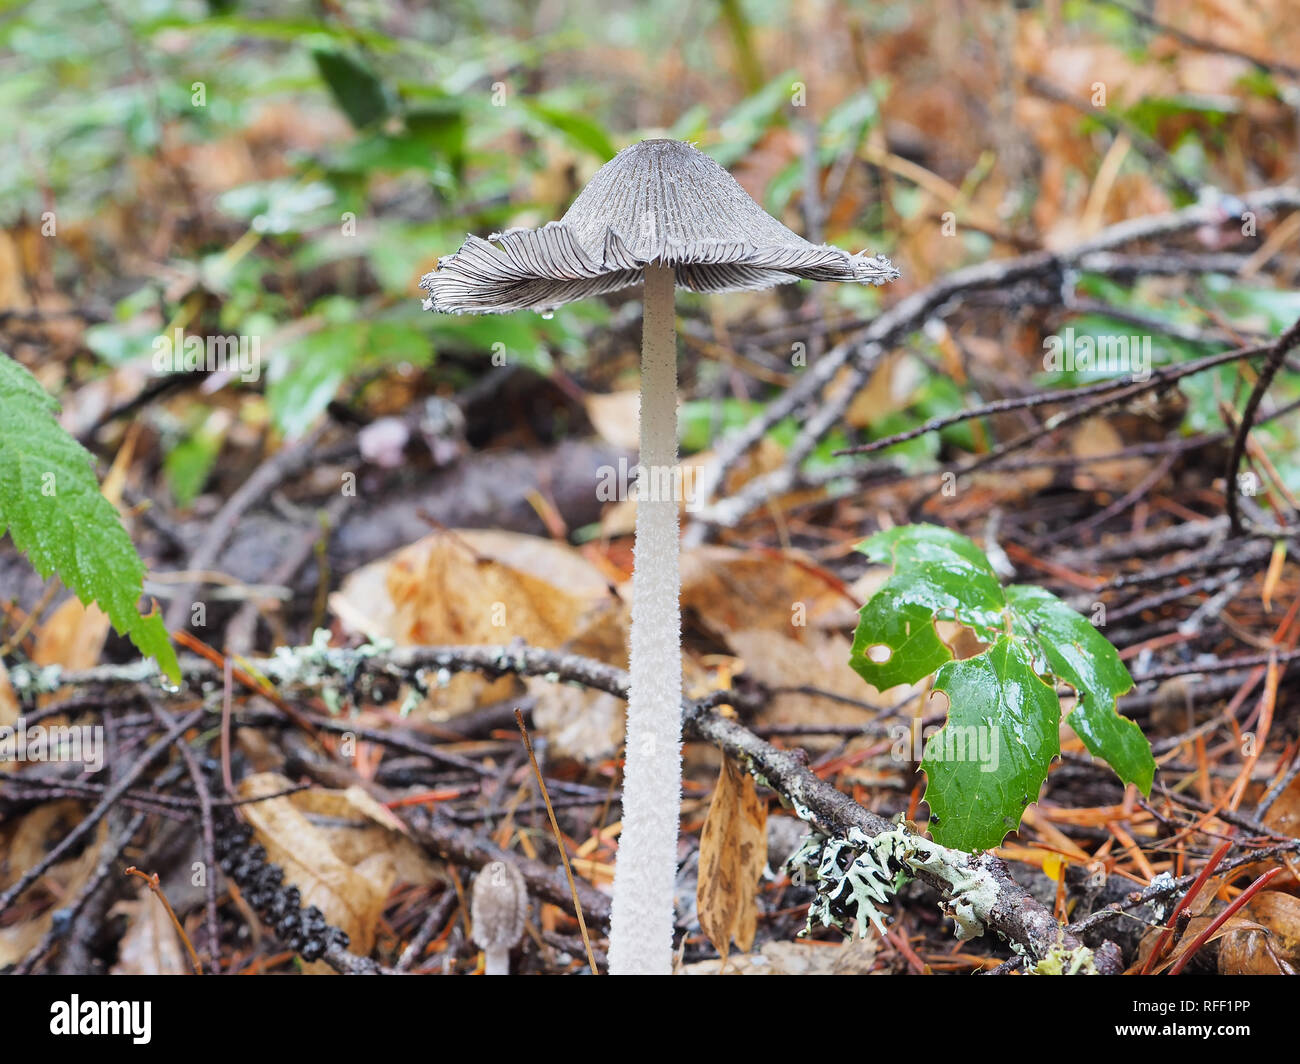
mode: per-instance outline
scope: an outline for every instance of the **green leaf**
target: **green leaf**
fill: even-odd
[[[328,87],[335,101],[355,128],[361,129],[378,122],[390,113],[389,99],[379,78],[366,66],[348,52],[330,48],[315,48],[312,54],[321,77]]]
[[[576,147],[589,152],[604,162],[616,155],[617,150],[605,131],[595,120],[586,115],[540,104],[530,101],[524,101],[528,110],[539,122],[564,136]]]
[[[1007,629],[1006,600],[996,575],[978,547],[966,537],[942,527],[924,524],[898,527],[877,533],[857,547],[874,562],[893,565],[894,573],[883,588],[896,600],[928,607],[933,617],[957,621],[968,626],[986,643]]]
[[[887,586],[871,598],[862,608],[850,656],[850,664],[868,683],[882,691],[901,684],[914,683],[933,672],[952,657],[950,649],[939,639],[934,626],[933,612],[926,604],[909,602]],[[875,648],[888,649],[888,656]]]
[[[328,219],[332,222],[336,215],[331,208],[336,199],[334,190],[323,181],[300,181],[288,179],[276,179],[271,181],[250,183],[230,189],[218,198],[217,206],[223,212],[248,221],[256,232],[270,234],[300,233]]]
[[[849,663],[868,682],[880,690],[922,679],[953,656],[934,630],[934,619],[956,620],[971,627],[984,642],[991,642],[1007,625],[1004,594],[985,556],[968,538],[936,525],[911,525],[881,531],[857,547],[876,563],[893,564],[894,574],[862,608]]]
[[[423,334],[415,326],[399,321],[370,322],[344,320],[333,321],[293,342],[277,359],[268,388],[268,399],[278,427],[290,438],[303,434],[335,397],[344,381],[355,372],[366,367],[407,363],[424,366],[430,359],[429,346]],[[351,313],[351,307],[336,303],[340,313]]]
[[[95,602],[107,615],[118,632],[127,635],[142,653],[154,657],[174,683],[180,680],[179,666],[160,615],[141,616],[136,606],[142,594],[144,567],[114,507],[101,493],[92,468],[91,456],[55,421],[58,405],[28,371],[8,356],[0,352],[0,535],[7,531],[43,578],[56,573],[83,603]]]
[[[934,687],[949,696],[948,722],[927,741],[922,765],[928,781],[925,799],[931,810],[930,831],[937,842],[972,852],[998,845],[1006,834],[1018,827],[1025,808],[1037,798],[1052,759],[1059,754],[1059,703],[1054,688],[1037,675],[1026,647],[1013,637],[1003,636],[982,654],[964,660],[948,662],[937,671]]]
[[[208,411],[200,409],[195,427],[167,452],[163,466],[165,479],[180,507],[188,507],[204,487],[220,453],[224,439],[224,432],[218,419],[211,416]]]
[[[879,691],[935,675],[934,687],[950,696],[948,723],[927,745],[922,766],[929,777],[926,798],[934,815],[932,830],[937,841],[967,849],[992,847],[1018,825],[1025,806],[1036,799],[1053,757],[1059,753],[1060,702],[1055,690],[1058,681],[1073,687],[1078,699],[1068,721],[1093,754],[1107,761],[1125,783],[1134,783],[1149,795],[1155,769],[1152,752],[1138,725],[1117,712],[1117,701],[1134,683],[1114,647],[1082,616],[1048,591],[1022,584],[1003,589],[982,551],[967,537],[933,525],[897,527],[874,535],[858,547],[874,561],[893,565],[892,575],[861,609],[849,664]],[[956,661],[934,628],[936,619],[955,621],[971,629],[988,648],[973,657]]]
[[[783,120],[783,109],[788,106],[793,84],[799,77],[798,71],[791,69],[774,78],[736,106],[720,124],[716,141],[708,149],[710,155],[723,167],[731,167],[744,157],[769,129]]]
[[[1006,591],[1015,614],[1017,629],[1034,637],[1053,673],[1076,690],[1078,699],[1067,721],[1092,754],[1107,761],[1124,783],[1136,783],[1145,795],[1149,795],[1156,765],[1150,748],[1137,723],[1117,713],[1116,700],[1133,687],[1133,680],[1115,649],[1088,620],[1045,589],[1017,584]]]

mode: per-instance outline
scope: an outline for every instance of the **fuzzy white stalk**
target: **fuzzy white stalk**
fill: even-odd
[[[504,945],[488,947],[484,949],[485,961],[485,975],[500,975],[504,976],[510,974],[510,947]]]
[[[640,468],[637,496],[630,650],[630,687],[627,717],[622,823],[615,873],[609,957],[609,974],[670,974],[681,782],[681,656],[676,403],[676,349],[673,267],[655,264],[645,268],[640,417]]]

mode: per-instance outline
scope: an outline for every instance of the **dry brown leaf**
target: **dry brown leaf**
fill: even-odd
[[[397,860],[386,849],[402,836],[385,824],[368,838],[370,845],[344,846],[336,832],[313,823],[306,810],[316,805],[338,812],[367,826],[375,822],[370,808],[357,802],[351,791],[322,798],[318,793],[303,792],[242,805],[242,810],[271,861],[284,869],[285,881],[300,888],[303,906],[316,905],[328,921],[348,933],[354,951],[365,956],[373,947],[376,928],[397,873]],[[272,772],[245,777],[238,789],[241,797],[259,797],[284,790],[291,782]],[[308,970],[327,971],[319,961]]]
[[[769,437],[764,437],[731,466],[724,477],[722,496],[731,496],[752,479],[776,469],[784,462],[785,448]],[[714,452],[705,450],[681,457],[679,464],[682,469],[682,484],[685,495],[680,508],[684,521],[689,521],[690,503],[697,500],[695,494],[705,478],[706,472],[716,459]],[[600,524],[602,536],[606,539],[629,535],[634,531],[636,507],[635,500],[629,498],[612,503],[603,511]],[[795,496],[783,496],[773,501],[773,507],[781,508],[788,499],[808,497],[810,493],[805,492]],[[819,489],[810,494],[814,497],[820,493]]]
[[[903,352],[899,352],[882,359],[866,386],[857,392],[844,416],[845,422],[854,427],[861,428],[877,424],[891,414],[905,408],[917,390],[925,381],[925,365]],[[832,383],[829,394],[841,388],[842,384],[852,379],[852,374],[845,370],[842,374],[843,382],[839,380]]]
[[[20,709],[17,697],[9,680],[8,671],[2,660],[0,660],[0,727],[15,725],[20,714]]]
[[[683,611],[692,610],[705,625],[721,636],[739,630],[764,629],[802,640],[808,631],[829,624],[839,626],[858,606],[834,577],[797,552],[746,552],[726,547],[709,545],[684,552],[681,559],[682,587],[681,602]]]
[[[556,648],[585,634],[591,619],[618,604],[603,573],[572,547],[548,539],[509,532],[460,530],[435,533],[347,576],[340,590],[329,597],[330,605],[347,630],[405,645],[458,644],[505,644],[519,637],[534,647]],[[510,676],[491,681],[470,673],[454,676],[431,696],[431,706],[444,714],[453,714],[508,697],[518,689]]]
[[[391,811],[357,785],[342,791],[314,789],[297,792],[288,797],[292,804],[312,820],[317,831],[344,862],[355,867],[378,858],[389,865],[394,882],[425,886],[443,878],[442,866],[428,857],[423,848],[411,841],[406,825]]]
[[[880,936],[875,934],[864,937],[846,940],[839,948],[832,951],[833,956],[832,973],[838,975],[861,975],[870,974],[875,964],[882,940]]]
[[[640,395],[639,390],[627,390],[606,394],[588,394],[584,401],[585,408],[592,425],[601,438],[615,447],[634,453],[639,449],[639,423]]]
[[[1276,891],[1262,891],[1240,911],[1241,924],[1221,941],[1218,959],[1218,969],[1221,974],[1295,974],[1300,962],[1300,898]]]
[[[1248,902],[1238,914],[1239,924],[1234,923],[1235,929],[1223,938],[1219,949],[1218,969],[1221,974],[1296,974],[1300,964],[1300,898],[1278,891],[1262,891]]]
[[[1242,916],[1256,921],[1272,933],[1274,946],[1291,962],[1300,962],[1300,898],[1278,891],[1269,890],[1258,893],[1241,911]]]
[[[1092,463],[1080,466],[1073,476],[1074,487],[1086,491],[1101,489],[1120,495],[1137,485],[1150,471],[1150,464],[1143,459],[1114,459]],[[1069,445],[1072,455],[1082,459],[1115,453],[1124,450],[1125,442],[1116,429],[1104,418],[1091,418],[1080,424],[1070,435]]]
[[[1264,824],[1280,834],[1293,838],[1300,838],[1300,775],[1293,779],[1272,804],[1264,817]]]
[[[53,839],[61,838],[85,816],[85,807],[80,803],[69,800],[47,803],[33,810],[13,823],[0,827],[0,889],[7,888],[44,857]],[[106,819],[100,823],[93,839],[81,854],[53,866],[40,881],[59,899],[75,897],[94,873],[108,828]],[[38,944],[51,927],[58,903],[49,905],[40,915],[0,929],[0,969],[18,962]],[[43,888],[38,884],[23,897],[28,899],[40,896]]]
[[[727,644],[744,663],[746,676],[770,688],[792,688],[807,686],[874,704],[894,703],[903,695],[899,689],[891,690],[887,699],[849,667],[850,642],[841,634],[817,632],[800,641],[779,633],[763,629],[746,629],[726,635]],[[826,698],[794,692],[779,692],[760,710],[758,722],[765,725],[806,723],[861,724],[874,719],[875,714],[867,709]]]
[[[405,645],[505,643],[519,636],[531,645],[556,647],[572,636],[585,612],[609,599],[609,586],[603,574],[576,550],[552,540],[515,533],[478,530],[438,532],[350,575],[339,592],[331,596],[331,605],[348,627],[375,638],[388,638]]]
[[[535,701],[532,720],[537,731],[548,740],[552,756],[565,757],[588,763],[595,763],[612,756],[622,743],[625,729],[625,706],[623,700],[607,693],[553,683],[543,678],[527,678],[524,685]]]
[[[766,862],[766,807],[758,798],[752,776],[738,768],[729,758],[725,758],[700,838],[697,900],[700,926],[725,961],[733,939],[740,949],[748,951],[752,946],[757,924],[757,890]]]
[[[625,705],[623,700],[602,692],[570,685],[560,685],[540,677],[524,679],[525,688],[535,701],[532,719],[537,731],[550,742],[554,754],[590,763],[598,762],[613,755],[622,743],[625,730]],[[618,598],[600,605],[585,617],[578,631],[564,646],[573,653],[624,669],[628,666],[628,630],[630,619],[627,603]]]
[[[755,952],[734,954],[725,960],[711,959],[682,966],[676,974],[685,975],[807,975],[864,974],[871,969],[878,947],[875,936],[837,946],[819,942],[801,943],[771,940]]]
[[[30,303],[27,287],[24,283],[24,272],[18,247],[8,232],[0,229],[0,307],[16,309],[26,308]]]
[[[33,651],[33,660],[39,665],[60,665],[69,670],[79,670],[92,667],[98,663],[111,626],[109,618],[95,605],[84,606],[77,598],[70,596],[53,611],[39,628]]]
[[[602,537],[611,538],[632,534],[635,527],[636,503],[634,498],[621,498],[610,503],[602,513],[600,524]],[[709,456],[702,453],[680,458],[679,463],[683,496],[679,509],[684,515],[692,493],[703,477]],[[635,464],[629,467],[629,478],[626,486],[629,491],[635,486]]]
[[[1295,967],[1278,953],[1265,930],[1246,929],[1234,931],[1224,937],[1220,945],[1218,960],[1218,970],[1221,975],[1297,975]]]

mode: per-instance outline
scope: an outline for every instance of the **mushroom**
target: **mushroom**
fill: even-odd
[[[485,952],[485,975],[509,975],[509,952],[518,942],[523,934],[528,906],[528,896],[524,878],[515,866],[504,861],[493,861],[483,866],[475,879],[471,901],[472,936],[476,945]]]
[[[671,969],[675,877],[681,781],[681,663],[676,390],[675,284],[699,292],[759,289],[806,279],[883,284],[899,276],[887,259],[809,243],[767,214],[717,162],[687,143],[654,138],[626,147],[598,171],[561,219],[537,229],[513,228],[484,240],[473,236],[421,280],[425,309],[443,312],[501,313],[524,309],[546,312],[564,303],[644,283],[640,430],[622,830],[616,864],[609,953],[611,974],[668,973]]]

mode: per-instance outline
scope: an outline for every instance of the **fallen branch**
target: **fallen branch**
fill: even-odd
[[[1003,860],[941,847],[869,811],[812,772],[801,752],[779,750],[736,722],[720,716],[700,702],[683,699],[683,722],[686,735],[715,744],[785,798],[806,822],[827,836],[844,837],[853,829],[870,838],[892,832],[926,857],[917,877],[939,892],[949,910],[961,909],[965,926],[991,929],[1037,962],[1066,953],[1091,959],[1099,972],[1118,971],[1118,950],[1089,951],[1013,878]],[[575,654],[516,645],[506,646],[363,648],[355,651],[308,646],[248,663],[260,674],[287,688],[319,688],[339,679],[363,695],[376,682],[397,681],[430,688],[460,672],[541,677],[626,697],[629,676],[622,670]],[[439,816],[417,811],[410,821],[418,841],[477,868],[495,857],[495,849]],[[151,662],[40,676],[44,682],[65,685],[157,682]],[[553,869],[539,876],[540,868],[527,868],[529,884],[557,904],[569,904],[568,883]],[[191,686],[220,683],[220,672],[207,660],[186,657],[182,662],[183,679]],[[589,889],[579,892],[584,909],[596,921],[605,922],[609,909],[603,895]],[[10,680],[19,688],[31,680],[16,669]]]
[[[1139,258],[1107,254],[1118,248],[1222,223],[1223,215],[1219,204],[1199,204],[1177,211],[1127,220],[1107,227],[1083,243],[1060,251],[1040,251],[958,269],[884,310],[855,338],[837,345],[813,362],[793,385],[770,402],[740,430],[718,443],[714,460],[699,479],[699,506],[687,531],[687,542],[694,545],[723,528],[732,528],[770,500],[806,484],[802,463],[830,430],[838,424],[884,354],[932,318],[947,318],[973,296],[1023,283],[1061,287],[1071,272],[1083,269],[1120,276],[1153,269],[1160,273],[1235,270],[1242,260],[1233,255]],[[782,419],[801,410],[809,412],[781,467],[754,479],[728,498],[716,498],[727,472]],[[1246,210],[1255,214],[1300,207],[1300,188],[1280,187],[1249,193],[1241,198]]]

